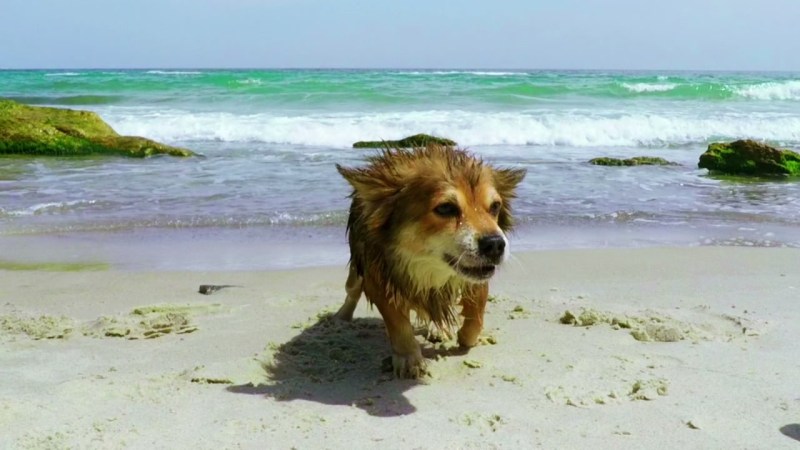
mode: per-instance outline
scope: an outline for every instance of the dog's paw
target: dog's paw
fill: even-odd
[[[340,310],[333,314],[332,317],[336,320],[344,322],[351,322],[353,319],[353,312],[351,311],[344,311],[340,309]]]
[[[481,330],[481,327],[470,327],[465,324],[458,332],[457,336],[458,338],[458,342],[461,347],[468,348],[475,347],[478,343],[479,338]]]
[[[428,375],[427,365],[421,353],[418,351],[409,355],[405,355],[393,354],[392,359],[392,363],[395,376],[399,378],[410,379],[418,379]]]
[[[424,335],[426,340],[431,343],[439,343],[446,342],[453,339],[453,335],[450,331],[446,329],[442,329],[434,326],[429,326],[422,334]]]

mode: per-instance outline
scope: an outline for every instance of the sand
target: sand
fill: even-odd
[[[494,280],[482,343],[466,354],[445,337],[419,330],[432,375],[421,381],[396,380],[384,370],[388,347],[379,315],[362,301],[352,323],[338,323],[329,317],[344,298],[345,267],[263,272],[165,272],[0,270],[0,448],[529,448],[800,448],[800,250],[703,247],[697,248],[542,251],[516,255]],[[202,284],[231,285],[208,296],[197,292]]]

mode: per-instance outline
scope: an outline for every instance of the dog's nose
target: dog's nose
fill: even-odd
[[[488,258],[497,259],[503,256],[506,244],[505,238],[498,234],[494,234],[481,237],[478,241],[478,249],[480,255]]]

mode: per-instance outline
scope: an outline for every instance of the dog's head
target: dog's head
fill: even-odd
[[[429,146],[412,150],[389,150],[369,159],[369,164],[362,168],[345,168],[337,165],[338,170],[354,189],[354,196],[361,205],[361,220],[373,241],[385,245],[387,258],[396,270],[403,270],[418,289],[435,289],[455,278],[474,283],[482,283],[492,277],[496,268],[510,255],[506,233],[512,227],[511,204],[517,186],[525,176],[525,169],[502,169],[493,167],[463,150],[440,146]]]

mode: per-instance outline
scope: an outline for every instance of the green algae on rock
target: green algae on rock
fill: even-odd
[[[15,271],[36,271],[59,272],[105,271],[110,268],[110,264],[95,262],[20,262],[0,260],[0,270]]]
[[[370,141],[359,141],[353,144],[353,148],[404,148],[423,147],[429,144],[436,144],[444,146],[457,146],[456,142],[449,139],[423,134],[416,134],[400,140]]]
[[[604,157],[592,158],[589,163],[594,165],[613,166],[628,166],[651,165],[678,165],[678,164],[659,157],[638,156],[633,158],[623,159]]]
[[[94,112],[57,108],[28,106],[13,101],[0,99],[0,155],[69,156],[116,155],[142,158],[156,155],[185,156],[195,155],[192,151],[159,143],[142,137],[122,136],[117,133]]]
[[[730,143],[715,143],[709,144],[707,151],[700,156],[698,166],[714,173],[734,175],[763,176],[800,176],[800,154],[789,150],[778,149],[765,144],[751,140],[738,140]]]

